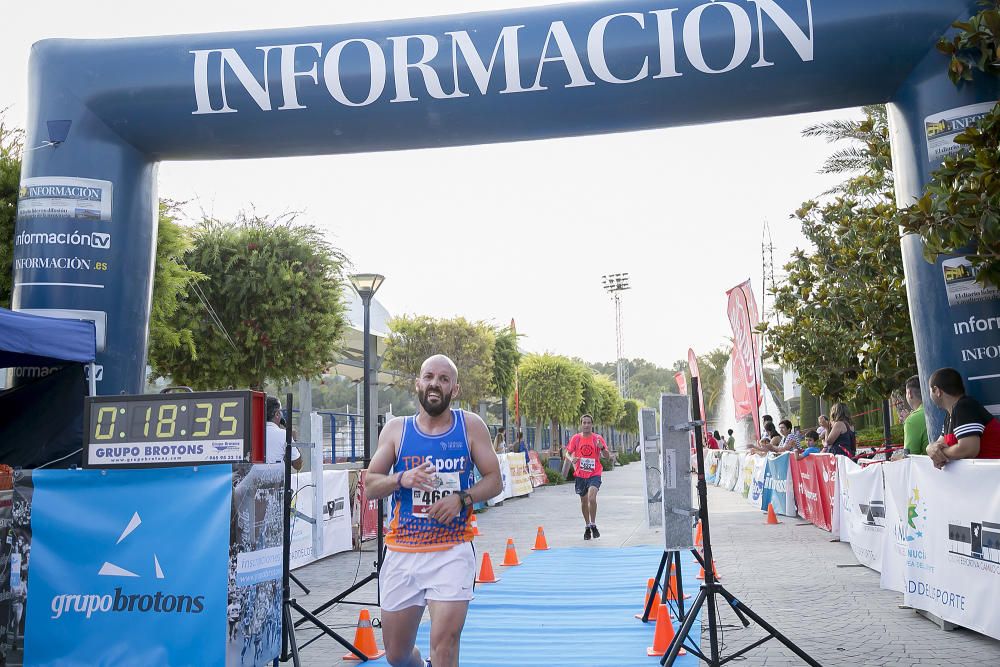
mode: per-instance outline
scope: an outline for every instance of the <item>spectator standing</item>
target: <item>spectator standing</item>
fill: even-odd
[[[826,438],[826,449],[827,453],[843,455],[853,458],[856,454],[856,436],[849,410],[845,404],[836,402],[831,409],[831,426]]]
[[[726,449],[731,450],[735,450],[735,439],[733,433],[734,433],[732,429],[728,429],[727,433],[728,435],[726,442]]]
[[[948,416],[941,436],[927,447],[926,452],[937,468],[942,468],[951,460],[971,458],[990,459],[1000,459],[1000,422],[976,399],[965,394],[964,383],[959,373],[953,368],[943,368],[933,372],[928,381],[933,404],[947,411]]]
[[[904,435],[904,448],[910,455],[925,455],[928,445],[928,438],[924,407],[923,406],[919,376],[914,375],[905,382],[905,398],[912,411],[906,418],[903,425]]]

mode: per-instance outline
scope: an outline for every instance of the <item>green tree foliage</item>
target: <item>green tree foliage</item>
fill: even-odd
[[[577,364],[565,357],[548,354],[531,354],[523,356],[519,368],[519,392],[521,409],[528,419],[539,422],[549,421],[553,443],[558,441],[558,423],[574,423],[580,415],[579,411],[583,400],[583,376]]]
[[[761,328],[768,332],[768,355],[798,372],[800,382],[816,395],[845,400],[864,399],[879,400],[913,373],[916,365],[905,290],[902,260],[895,215],[888,124],[884,106],[865,107],[865,119],[814,126],[804,134],[824,137],[833,142],[851,141],[851,149],[838,151],[827,163],[825,170],[834,174],[863,168],[833,191],[833,198],[823,203],[808,200],[794,216],[813,248],[795,250],[784,268],[787,274],[775,292],[775,308],[783,324]]]
[[[617,385],[607,376],[592,374],[596,390],[600,397],[600,403],[598,409],[592,413],[596,423],[603,426],[616,426],[621,419],[624,412],[624,400],[621,396]],[[590,369],[585,368],[584,372],[591,374]]]
[[[181,347],[192,360],[197,360],[194,335],[191,329],[183,326],[176,328],[178,312],[183,302],[190,297],[191,283],[203,280],[205,276],[189,269],[184,263],[184,257],[193,247],[190,231],[177,222],[178,203],[168,200],[161,200],[159,204],[156,257],[149,334],[149,357],[156,373],[155,362],[169,357]]]
[[[730,343],[713,350],[704,355],[698,357],[698,367],[702,394],[705,402],[705,413],[708,418],[716,418],[723,417],[731,419],[731,415],[727,416],[718,414],[721,408],[725,383],[725,369],[730,357],[733,345]]]
[[[945,159],[941,167],[933,173],[922,197],[914,204],[900,212],[898,223],[904,232],[917,234],[923,239],[925,258],[933,263],[939,254],[963,254],[970,261],[979,283],[1000,286],[1000,106],[997,106],[975,126],[955,136],[955,142],[963,146],[962,151]],[[1000,76],[1000,4],[995,0],[985,0],[979,4],[985,8],[967,21],[954,23],[958,33],[939,42],[938,49],[950,57],[949,72],[952,81],[958,86],[971,82],[977,73],[993,77]]]
[[[9,127],[0,120],[0,307],[11,308],[12,284],[13,245],[23,146],[23,131]]]
[[[629,434],[635,435],[639,433],[639,424],[638,420],[639,412],[642,406],[636,399],[628,399],[623,402],[623,407],[622,414],[617,425],[617,429]]]
[[[629,394],[646,405],[658,405],[660,393],[677,393],[678,389],[674,376],[676,370],[671,368],[662,368],[653,363],[641,358],[625,360],[629,381]],[[617,376],[617,367],[615,362],[588,364],[592,369],[599,373],[613,378]],[[687,369],[685,360],[683,368]]]
[[[176,330],[190,329],[198,358],[182,345],[151,361],[157,374],[172,376],[175,383],[206,390],[235,386],[262,387],[267,380],[286,385],[302,377],[318,377],[334,359],[345,328],[345,307],[342,301],[344,256],[327,242],[317,228],[296,224],[292,215],[274,219],[241,213],[234,222],[205,218],[192,231],[193,247],[184,254],[184,265],[206,278],[193,284],[171,320]]]
[[[473,405],[490,395],[496,379],[494,375],[494,355],[496,336],[493,328],[485,322],[472,322],[460,317],[452,319],[438,319],[425,316],[404,316],[391,319],[389,326],[391,331],[387,346],[384,362],[388,368],[402,374],[404,382],[409,383],[417,376],[424,360],[435,354],[446,354],[456,365],[459,372],[460,398]]]
[[[508,327],[495,332],[495,340],[493,352],[493,375],[490,389],[499,397],[507,397],[513,394],[516,370],[522,356],[518,348],[517,333]]]

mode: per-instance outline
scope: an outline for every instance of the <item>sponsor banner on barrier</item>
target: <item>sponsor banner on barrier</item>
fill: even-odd
[[[796,516],[796,509],[793,485],[791,480],[790,461],[794,456],[787,453],[767,460],[764,481],[764,487],[761,502],[761,508],[766,510],[769,504],[773,505],[774,511],[778,514],[788,516]]]
[[[837,457],[844,460],[840,465],[844,473],[848,492],[848,503],[851,514],[841,517],[841,521],[849,526],[850,543],[855,556],[860,563],[877,571],[881,571],[885,522],[886,517],[881,465],[873,465],[862,467],[845,457]]]
[[[830,504],[824,498],[824,490],[822,484],[822,471],[824,466],[819,459],[835,457],[824,455],[814,454],[799,460],[792,461],[792,476],[795,489],[795,498],[798,514],[809,521],[825,530],[831,530]]]
[[[719,450],[707,450],[705,453],[706,483],[716,485],[718,484],[718,480],[719,466],[722,452]]]
[[[534,451],[528,451],[528,458],[529,461],[528,466],[532,487],[538,487],[548,484],[548,478],[543,465],[539,457],[538,452]]]
[[[487,503],[489,506],[493,506],[504,501],[512,496],[513,489],[511,473],[509,464],[505,455],[497,454],[500,469],[502,484],[501,492],[496,496],[488,500]]]
[[[741,459],[741,465],[740,480],[738,486],[739,491],[744,498],[748,498],[749,493],[752,486],[752,481],[756,456],[748,455]]]
[[[761,508],[762,499],[764,487],[764,480],[767,466],[768,456],[761,455],[750,457],[752,464],[752,470],[749,489],[746,496],[749,503],[757,508]]]
[[[996,638],[1000,636],[1000,533],[1000,464],[983,461],[951,461],[944,470],[936,470],[928,457],[910,457],[909,483],[905,604],[928,611],[943,619]]]
[[[505,455],[510,471],[512,488],[511,495],[515,497],[525,496],[530,494],[533,489],[526,464],[524,455],[520,453],[509,453]]]
[[[740,477],[741,465],[741,454],[734,452],[724,452],[720,463],[719,486],[730,491],[734,489]]]
[[[293,494],[293,509],[291,520],[290,568],[295,569],[332,554],[352,549],[352,518],[348,498],[348,470],[323,470],[322,532],[319,541],[321,552],[315,553],[313,538],[313,526],[305,517],[312,518],[313,512],[315,487],[312,483],[312,473],[296,473],[292,475],[291,487]],[[375,501],[375,514],[372,520],[372,527],[377,523],[377,501]]]
[[[231,466],[205,466],[196,468],[108,471],[36,471],[33,476],[34,494],[31,510],[31,585],[27,594],[25,664],[119,664],[125,655],[134,664],[226,664],[225,648],[232,486]]]
[[[906,586],[906,562],[909,555],[909,545],[910,539],[908,526],[909,488],[908,490],[910,458],[899,461],[878,465],[882,473],[885,492],[885,529],[883,534],[882,557],[882,565],[880,585],[883,589],[888,589],[903,593]]]

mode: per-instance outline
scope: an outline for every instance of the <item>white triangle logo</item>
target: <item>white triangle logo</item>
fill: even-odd
[[[157,579],[163,579],[165,578],[157,557],[154,553],[154,560],[155,574]]]
[[[106,561],[101,568],[98,574],[105,576],[115,576],[138,577],[139,575]]]
[[[136,511],[116,543],[119,544],[141,524],[141,519]]]

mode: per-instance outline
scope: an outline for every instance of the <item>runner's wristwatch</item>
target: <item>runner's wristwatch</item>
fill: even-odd
[[[470,496],[468,492],[464,491],[460,491],[458,494],[462,505],[462,509],[464,510],[473,505],[473,501]]]

